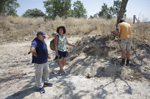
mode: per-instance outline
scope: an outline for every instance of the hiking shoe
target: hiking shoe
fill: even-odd
[[[60,75],[61,75],[61,71],[59,70],[57,74]]]
[[[52,60],[54,61],[58,60],[58,56],[57,56]]]
[[[129,59],[127,59],[126,63],[126,67],[127,66],[131,65],[129,63]]]
[[[68,75],[68,73],[64,72],[62,73],[60,74],[62,75]]]
[[[124,66],[125,64],[125,58],[124,60],[123,58],[120,64],[120,65]]]
[[[51,83],[44,83],[44,87],[48,86],[51,87],[54,85]]]
[[[39,89],[40,93],[45,93],[45,91],[44,87],[40,88]]]

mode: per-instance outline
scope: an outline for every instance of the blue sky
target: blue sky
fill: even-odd
[[[127,17],[128,18],[132,18],[134,14],[135,16],[136,14],[137,18],[139,18],[142,22],[142,20],[146,20],[146,19],[150,21],[150,0],[129,0],[128,2],[127,9],[127,13],[126,11]],[[113,1],[115,0],[80,0],[83,4],[87,11],[87,14],[88,16],[93,15],[96,13],[98,13],[101,9],[101,5],[102,7],[103,3],[106,3],[108,6],[109,7],[113,5]],[[43,2],[44,1],[46,0],[18,0],[18,2],[20,5],[21,6],[17,9],[17,13],[20,17],[26,10],[31,9],[37,8],[43,11],[44,13],[45,11],[44,5]],[[72,5],[73,3],[74,2],[78,0],[72,0]]]

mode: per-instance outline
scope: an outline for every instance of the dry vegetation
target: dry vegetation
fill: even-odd
[[[34,76],[35,76],[33,63],[31,65],[31,53],[29,56],[28,52],[30,47],[30,42],[12,43],[4,44],[0,46],[0,86],[0,95],[2,99],[39,99],[40,96],[43,99],[55,99],[59,98],[68,99],[85,99],[92,98],[120,99],[123,97],[127,99],[150,99],[150,65],[149,67],[150,61],[150,24],[141,23],[139,24],[132,24],[132,20],[126,20],[131,24],[133,28],[134,38],[131,54],[131,66],[120,66],[121,56],[121,52],[119,46],[118,40],[115,36],[109,33],[115,30],[116,19],[109,20],[101,19],[80,19],[70,18],[63,20],[59,18],[55,20],[48,20],[46,21],[42,18],[32,18],[14,17],[10,16],[6,17],[0,16],[0,44],[10,42],[15,42],[27,40],[31,40],[35,37],[37,30],[45,30],[50,37],[52,32],[56,31],[57,26],[62,25],[66,26],[68,36],[73,36],[67,40],[75,45],[75,41],[77,47],[74,49],[69,48],[69,54],[67,62],[65,69],[70,74],[66,77],[57,75],[59,68],[57,62],[52,61],[55,56],[49,48],[49,54],[53,57],[49,60],[50,74],[50,80],[55,86],[48,88],[50,87],[45,88],[46,92],[44,95],[40,94],[39,92],[35,92],[35,83]],[[45,43],[49,44],[48,39]],[[104,34],[109,34],[111,35],[102,35]],[[84,37],[83,35],[89,35]]]
[[[64,19],[56,18],[56,20],[46,20],[46,21],[42,18],[32,18],[14,17],[10,16],[4,17],[5,16],[0,16],[0,41],[1,43],[6,42],[19,41],[28,40],[32,40],[35,36],[37,31],[40,30],[44,30],[50,37],[52,32],[56,31],[56,28],[61,25],[67,26],[66,27],[67,31],[67,35],[71,35],[69,36],[75,35],[79,35],[96,34],[103,33],[108,34],[115,30],[116,19],[115,18],[110,20],[96,18],[94,19],[82,19],[70,18]],[[132,20],[127,20],[127,22],[131,23],[133,27],[134,35],[141,39],[145,39],[150,40],[150,24],[142,23],[133,25],[132,22]]]

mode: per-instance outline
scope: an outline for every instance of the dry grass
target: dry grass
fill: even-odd
[[[134,36],[141,40],[146,40],[150,41],[150,24],[146,23],[137,23],[139,24],[135,24],[133,27],[134,32]]]
[[[0,16],[0,31],[3,31],[0,34],[1,38],[0,42],[4,42],[8,41],[6,42],[13,41],[21,41],[25,39],[25,38],[32,39],[33,39],[33,34],[35,37],[35,35],[39,28],[40,30],[41,28],[41,27],[44,23],[45,25],[45,22],[43,18],[39,18],[35,19],[31,18],[15,17],[10,16],[6,17]]]
[[[0,16],[0,43],[4,42],[19,41],[23,41],[26,37],[28,40],[32,40],[35,37],[36,33],[38,30],[42,30],[45,31],[51,38],[51,33],[55,31],[58,26],[63,25],[66,27],[67,31],[67,35],[72,36],[81,36],[90,34],[94,34],[93,35],[102,33],[107,34],[111,33],[114,29],[115,31],[116,20],[115,18],[110,20],[102,19],[98,18],[90,19],[85,19],[69,18],[62,20],[64,19],[59,18],[59,17],[54,20],[46,20],[46,21],[42,18],[32,18],[14,17],[10,16],[4,17],[5,16]],[[134,35],[138,36],[141,39],[145,39],[150,40],[150,32],[149,27],[150,29],[150,24],[145,24],[143,23],[134,25],[132,24],[132,20],[127,20],[127,22],[131,23],[133,27],[134,33]]]

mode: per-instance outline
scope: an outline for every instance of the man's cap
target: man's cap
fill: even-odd
[[[37,32],[37,35],[44,35],[42,36],[48,37],[48,35],[43,31],[41,30]]]
[[[53,31],[52,35],[58,35],[58,33],[54,32]]]

